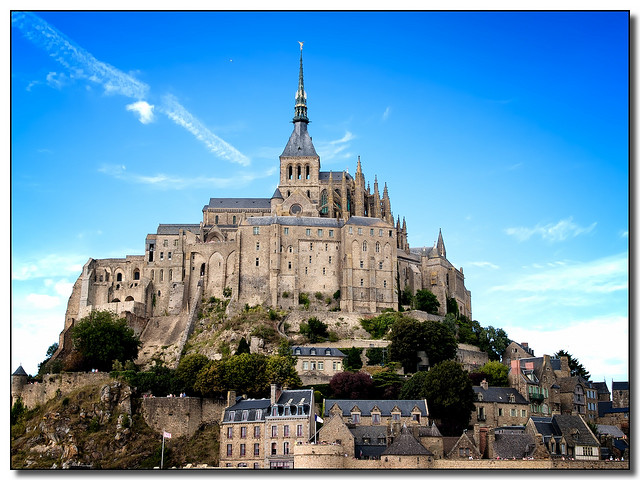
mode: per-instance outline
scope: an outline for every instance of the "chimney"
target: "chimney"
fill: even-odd
[[[271,391],[270,400],[271,404],[275,404],[278,401],[281,394],[281,389],[275,384],[271,384]]]
[[[487,381],[485,377],[480,383],[481,388],[484,390],[488,390],[488,386],[489,386]]]
[[[228,408],[236,404],[236,393],[234,390],[230,390],[227,394],[227,408]]]
[[[561,370],[562,372],[567,374],[567,376],[570,376],[570,371],[568,361],[568,357],[564,356],[562,356],[560,357],[561,365]]]
[[[528,349],[528,342],[522,342],[521,344],[524,349]]]

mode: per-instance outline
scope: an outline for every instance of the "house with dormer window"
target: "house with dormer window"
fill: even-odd
[[[483,380],[480,386],[474,386],[475,402],[474,400],[475,410],[471,413],[470,424],[470,428],[476,424],[495,427],[502,426],[506,426],[523,425],[527,423],[529,416],[529,402],[516,389],[509,387],[491,387],[486,380]]]
[[[332,347],[304,346],[292,346],[291,352],[296,361],[296,370],[303,384],[306,385],[328,383],[335,374],[343,371],[343,362],[346,355],[336,348]]]

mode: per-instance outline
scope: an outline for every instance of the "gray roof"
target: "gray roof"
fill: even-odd
[[[256,412],[261,409],[262,413],[261,418],[263,419],[267,415],[270,404],[270,399],[240,399],[236,404],[225,409],[224,418],[223,422],[228,423],[232,421],[231,419],[230,412],[234,412],[233,422],[237,422],[256,421]],[[242,411],[246,410],[248,413],[247,419],[243,420]]]
[[[502,458],[522,458],[531,455],[535,449],[535,437],[532,435],[521,432],[519,433],[497,434],[495,435],[494,454]]]
[[[209,204],[203,207],[203,211],[209,209],[265,209],[270,210],[271,206],[271,198],[210,198]]]
[[[358,425],[353,428],[350,428],[350,432],[354,437],[355,443],[358,444],[364,443],[364,438],[370,438],[372,443],[377,443],[377,439],[384,437],[385,441],[384,448],[386,448],[386,442],[387,426],[377,425]]]
[[[480,386],[473,386],[473,390],[476,395],[481,394],[483,399],[476,402],[505,403],[511,403],[509,400],[509,396],[513,394],[514,400],[513,404],[526,404],[530,403],[514,388],[502,387],[488,387],[486,390]]]
[[[288,404],[293,405],[311,405],[313,397],[313,389],[301,389],[299,390],[283,390],[281,394],[276,403],[279,405],[284,405]]]
[[[306,122],[294,122],[294,129],[281,156],[296,157],[316,157],[318,156],[313,145],[312,140],[308,132]]]
[[[425,256],[429,256],[429,255],[434,248],[435,247],[413,247],[415,248],[410,248],[410,253],[414,255]]]
[[[180,230],[184,230],[189,231],[193,233],[200,233],[200,224],[160,224],[157,229],[157,235],[178,235]]]
[[[273,195],[272,194],[272,199],[283,199],[283,197],[279,189],[280,188],[276,188]]]
[[[373,217],[351,216],[346,223],[347,225],[362,226],[384,226],[387,228],[395,228],[390,224],[386,223],[383,219]]]
[[[604,402],[598,402],[598,416],[602,417],[603,416],[608,413],[629,413],[629,407],[612,407],[612,401],[606,401]]]
[[[612,382],[612,390],[629,390],[629,382],[614,382],[616,381]]]
[[[12,375],[15,376],[28,376],[28,375],[25,371],[21,365],[20,365]]]
[[[342,227],[343,223],[342,221],[334,218],[314,217],[280,216],[264,216],[262,217],[249,217],[244,220],[244,223],[251,226],[264,226],[276,224],[287,226],[307,226],[314,227],[337,228]]]
[[[420,410],[422,415],[425,416],[429,413],[426,410],[426,400],[343,400],[325,399],[325,416],[328,416],[332,407],[336,404],[342,411],[344,416],[349,416],[351,411],[356,405],[360,410],[362,416],[370,416],[373,409],[377,406],[380,411],[382,416],[386,417],[391,416],[391,411],[397,406],[401,411],[401,417],[410,417],[412,409],[417,406]]]
[[[569,446],[581,445],[592,446],[599,446],[599,442],[594,437],[591,431],[579,415],[553,415],[552,422],[563,436]]]
[[[323,182],[328,182],[330,175],[334,183],[340,183],[342,180],[342,176],[344,172],[347,180],[351,180],[354,178],[347,172],[339,171],[331,172],[319,172],[319,181],[325,183]]]
[[[310,355],[329,357],[346,357],[346,355],[337,348],[327,347],[316,347],[296,346],[291,347],[293,355],[297,355],[312,356]],[[314,353],[311,352],[314,351]]]
[[[597,389],[599,395],[600,394],[609,394],[610,392],[606,383],[607,382],[592,382],[593,387]]]
[[[395,439],[391,445],[381,454],[384,455],[432,455],[434,454],[425,447],[414,437],[407,431],[406,427],[404,427],[401,434],[397,437]]]
[[[620,438],[624,436],[624,433],[620,429],[620,428],[614,425],[604,425],[598,424],[597,427],[598,435],[609,435],[615,438]]]

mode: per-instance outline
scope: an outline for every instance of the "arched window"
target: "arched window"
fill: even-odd
[[[139,280],[140,278],[140,272],[137,268],[135,271],[134,269],[134,280]]]
[[[375,249],[376,253],[380,253],[380,244],[381,243],[377,242],[376,243]]]
[[[205,263],[201,264],[200,272],[200,276],[204,276],[205,272],[205,264],[203,264]]]
[[[120,272],[118,272],[116,276],[116,281],[121,282],[122,280],[122,273]]]
[[[289,164],[288,171],[288,179],[291,180],[293,179],[293,167],[290,165]]]
[[[364,240],[363,245],[362,249],[364,253],[365,252],[367,251],[367,242],[365,241]]]
[[[306,174],[305,175],[305,177],[308,181],[310,177],[310,170],[308,165],[306,165],[305,170]]]
[[[297,179],[300,180],[301,178],[301,167],[299,164],[297,167]]]

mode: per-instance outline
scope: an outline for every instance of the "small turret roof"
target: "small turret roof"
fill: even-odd
[[[21,365],[20,365],[13,374],[13,376],[28,376],[28,375],[25,371]]]

